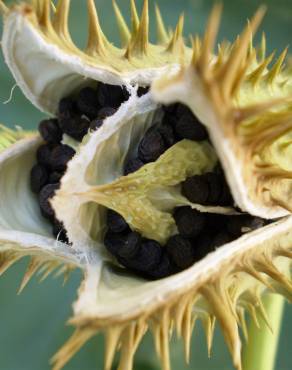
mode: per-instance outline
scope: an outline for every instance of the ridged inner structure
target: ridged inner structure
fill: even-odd
[[[265,57],[265,38],[262,39],[260,51],[256,51],[250,40],[263,15],[263,8],[258,11],[246,29],[232,45],[220,45],[217,62],[211,63],[211,55],[220,19],[220,10],[217,6],[211,15],[202,45],[198,47],[199,53],[195,53],[190,67],[184,68],[174,77],[163,77],[155,82],[152,89],[153,97],[164,104],[179,101],[189,106],[208,129],[212,141],[226,174],[235,201],[241,209],[258,216],[266,218],[277,218],[289,213],[291,201],[291,162],[289,158],[291,130],[291,77],[288,70],[281,71],[287,50],[283,52],[269,69],[275,53]]]
[[[1,2],[4,15],[4,29],[2,41],[2,47],[5,59],[18,84],[31,102],[44,111],[55,114],[59,100],[63,97],[72,93],[89,84],[93,80],[116,85],[138,84],[144,86],[149,85],[153,79],[165,71],[178,70],[178,62],[190,60],[192,52],[184,43],[183,36],[183,16],[180,17],[175,29],[171,32],[166,31],[159,9],[156,6],[157,30],[157,44],[150,44],[148,37],[149,27],[148,0],[145,1],[141,17],[138,16],[134,0],[131,4],[132,23],[130,31],[116,3],[112,3],[121,37],[121,48],[115,46],[108,41],[101,28],[93,0],[87,0],[89,22],[88,41],[85,50],[80,50],[74,43],[70,35],[68,24],[70,1],[66,0],[60,0],[55,11],[49,0],[38,0],[13,6],[9,9]]]

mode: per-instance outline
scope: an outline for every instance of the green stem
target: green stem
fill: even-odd
[[[282,317],[283,316],[284,300],[282,296],[274,294],[269,294],[262,300],[265,307],[271,328],[272,328],[273,332],[269,329],[262,318],[259,319],[260,328],[259,330],[252,319],[248,329],[248,340],[243,350],[243,370],[273,370],[274,368],[276,357]]]

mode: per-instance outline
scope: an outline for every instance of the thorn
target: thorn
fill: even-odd
[[[131,35],[131,34],[124,18],[115,0],[113,0],[113,7],[115,14],[117,22],[119,29],[120,34],[121,42],[122,47],[126,47],[128,45]]]
[[[191,339],[193,330],[195,323],[195,318],[193,321],[192,313],[193,307],[193,303],[191,300],[187,305],[184,314],[182,324],[182,334],[184,341],[184,345],[185,359],[187,364],[189,364],[190,360],[190,351]]]
[[[261,60],[264,60],[266,57],[266,36],[264,32],[263,31],[262,35],[260,47],[259,52],[259,56]]]
[[[9,8],[4,4],[2,0],[0,0],[0,14],[4,15],[4,16],[8,14],[9,10]]]
[[[229,97],[233,88],[234,81],[236,81],[238,71],[241,67],[242,63],[247,57],[249,48],[251,33],[254,33],[257,29],[265,13],[266,9],[263,5],[257,11],[252,19],[248,24],[243,32],[233,46],[230,56],[224,66],[222,70],[221,76],[218,77],[221,81],[222,91],[225,95],[225,99]]]
[[[15,263],[23,257],[20,255],[11,255],[13,256],[8,255],[7,259],[4,253],[4,257],[5,258],[1,257],[0,264],[0,277],[5,272]]]
[[[199,59],[201,48],[201,41],[199,36],[197,35],[196,34],[194,38],[192,38],[192,49],[193,47],[192,61],[191,63],[194,67],[197,63],[197,62]]]
[[[260,80],[268,65],[270,64],[274,57],[275,53],[275,51],[273,51],[270,55],[270,56],[265,59],[263,59],[260,65],[248,76],[248,80],[255,86]]]
[[[35,257],[32,257],[30,261],[24,276],[19,288],[17,294],[20,294],[26,286],[35,273],[41,265],[42,263],[40,260]]]
[[[117,347],[120,340],[121,334],[123,327],[119,326],[114,326],[107,329],[105,336],[105,351],[104,370],[110,370],[112,369],[112,365]]]
[[[167,46],[166,51],[180,54],[180,50],[178,49],[183,49],[184,45],[183,37],[184,19],[184,15],[183,12],[180,16],[177,24],[172,37],[168,45]]]
[[[57,6],[53,24],[55,30],[57,34],[63,38],[63,39],[71,44],[72,42],[69,32],[68,25],[70,6],[70,0],[59,0]]]
[[[203,71],[207,72],[209,65],[209,60],[211,56],[217,36],[218,31],[220,23],[221,16],[222,10],[222,4],[215,4],[212,10],[209,18],[207,24],[205,34],[203,39],[201,51],[201,55],[198,63],[198,67]]]
[[[39,18],[39,22],[48,30],[50,30],[52,28],[51,19],[51,1],[49,0],[45,0],[39,5],[43,7],[42,8],[40,12],[41,16]]]
[[[286,47],[283,51],[274,65],[267,75],[267,78],[268,82],[272,84],[275,79],[280,72],[284,61],[286,57],[288,51],[288,47]]]
[[[158,5],[156,3],[155,5],[156,23],[157,33],[157,37],[158,43],[164,45],[168,43],[169,37],[165,27],[163,19]]]
[[[87,0],[89,23],[88,39],[86,51],[89,55],[99,54],[97,55],[103,56],[106,54],[107,50],[106,46],[108,42],[105,36],[102,31],[96,9],[94,0]]]
[[[139,19],[135,2],[135,0],[131,0],[131,15],[132,33],[132,38],[137,33],[139,26]]]

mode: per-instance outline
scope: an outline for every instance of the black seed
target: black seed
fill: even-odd
[[[225,179],[226,178],[223,178],[222,183],[222,189],[221,196],[219,200],[218,205],[225,206],[233,206],[234,202],[230,189]]]
[[[162,136],[166,145],[166,147],[170,147],[174,145],[176,142],[174,131],[171,125],[167,124],[162,124],[158,129],[158,131]]]
[[[231,235],[228,233],[224,231],[223,231],[219,233],[218,233],[213,240],[213,244],[215,247],[219,247],[230,242],[232,239]]]
[[[214,243],[214,237],[209,234],[202,234],[197,238],[193,241],[194,251],[194,255],[195,261],[198,261],[205,257],[207,254],[215,250]]]
[[[75,150],[69,146],[61,144],[61,145],[56,146],[52,151],[50,160],[51,166],[51,168],[55,171],[65,171],[67,167],[67,164],[72,158],[75,154]]]
[[[64,97],[66,98],[61,99],[59,103],[58,112],[58,117],[67,119],[77,114],[78,112],[78,110],[75,103],[73,99],[69,97]]]
[[[153,279],[160,279],[171,275],[178,271],[176,267],[175,267],[173,263],[170,259],[168,255],[164,252],[160,261],[159,265],[153,269],[149,271],[148,272],[149,277]]]
[[[206,129],[194,116],[189,115],[179,116],[174,128],[175,132],[180,139],[186,139],[198,141],[207,140],[208,136]]]
[[[51,166],[50,165],[50,161],[52,149],[54,148],[54,146],[47,144],[43,144],[45,145],[41,145],[37,150],[37,161],[38,163],[47,167]]]
[[[163,154],[166,149],[166,146],[163,139],[162,135],[155,129],[150,128],[146,133],[140,143],[138,149],[138,155],[141,160],[146,163],[154,161],[158,159],[161,154]]]
[[[44,216],[50,218],[54,217],[54,211],[49,201],[54,195],[56,191],[59,187],[59,184],[49,184],[42,188],[42,189],[39,194],[39,204],[42,212]]]
[[[254,217],[249,215],[244,215],[242,216],[234,216],[229,218],[227,225],[227,229],[229,233],[235,237],[238,237],[244,233],[252,231],[259,228],[263,227],[265,223],[264,220],[258,217]]]
[[[209,191],[207,202],[210,204],[218,205],[220,200],[223,188],[222,180],[222,176],[219,175],[215,173],[207,173],[203,175],[207,182],[208,183]]]
[[[51,183],[59,183],[64,174],[63,172],[59,172],[55,171],[53,172],[49,175],[49,179],[48,182]]]
[[[80,112],[92,119],[96,117],[100,108],[98,101],[97,93],[94,89],[90,87],[86,87],[81,90],[80,91],[78,95],[77,102],[77,106]]]
[[[99,128],[103,125],[103,119],[99,119],[98,118],[94,119],[93,121],[91,121],[90,125],[90,129],[93,131],[97,130]]]
[[[138,158],[132,158],[134,159],[130,159],[126,164],[124,170],[124,175],[127,175],[131,173],[135,172],[141,168],[145,163]]]
[[[130,259],[134,259],[137,254],[139,253],[141,245],[142,239],[141,235],[137,232],[130,232],[125,239],[125,242],[121,244],[121,245],[117,253],[119,257],[129,260]]]
[[[100,105],[100,106],[104,107],[105,106],[109,106],[114,108],[118,108],[124,101],[128,99],[129,95],[126,89],[121,87],[122,86],[103,84],[104,83],[99,83],[98,88],[98,101]]]
[[[182,184],[182,194],[189,200],[194,203],[202,204],[206,204],[208,199],[209,193],[209,186],[207,180],[204,176],[196,175],[194,176],[186,179]]]
[[[154,240],[146,239],[146,240],[142,242],[139,253],[135,256],[135,258],[130,261],[131,265],[130,267],[131,267],[136,270],[142,272],[147,272],[152,270],[158,266],[159,266],[160,261],[162,256],[162,248],[160,244]]]
[[[176,115],[179,104],[170,104],[172,105],[167,105],[163,106],[163,110],[165,111],[166,115],[170,115],[171,116]]]
[[[106,106],[102,108],[101,108],[98,113],[97,118],[103,120],[108,117],[111,116],[116,113],[117,110],[116,109],[111,107]]]
[[[148,86],[144,87],[140,86],[137,91],[138,98],[139,97],[140,97],[148,93],[150,88],[150,86]]]
[[[57,221],[55,221],[53,225],[53,229],[52,230],[54,235],[56,239],[62,242],[67,243],[69,242],[66,231],[63,224],[61,222]]]
[[[113,256],[118,257],[121,246],[125,243],[127,235],[126,234],[114,233],[109,230],[108,230],[105,235],[104,239],[104,243],[107,249]]]
[[[48,172],[46,168],[42,165],[37,164],[32,168],[31,172],[30,177],[31,190],[36,193],[39,193],[41,189],[48,181]]]
[[[206,218],[204,214],[200,212],[189,207],[180,207],[175,210],[174,217],[179,233],[183,236],[192,238],[197,236],[204,228],[206,222]]]
[[[107,224],[110,231],[116,233],[120,233],[127,230],[128,229],[128,225],[124,218],[118,213],[112,210],[108,210],[107,213]]]
[[[40,122],[38,129],[39,129],[40,134],[45,141],[49,143],[59,143],[62,139],[62,131],[59,126],[58,121],[57,119],[48,119]]]
[[[228,221],[228,216],[220,214],[210,213],[206,213],[206,224],[205,229],[206,233],[213,235],[222,231],[222,230],[226,230],[226,226]]]
[[[167,253],[173,261],[179,268],[184,269],[188,268],[189,267],[193,264],[194,260],[194,253],[191,241],[187,239],[180,235],[175,235],[171,237],[170,237],[167,242],[165,247],[167,252]]]
[[[64,133],[79,141],[81,141],[83,138],[87,133],[89,129],[90,121],[83,116],[82,117],[75,115],[67,118],[61,118],[59,119],[59,123],[61,128]]]

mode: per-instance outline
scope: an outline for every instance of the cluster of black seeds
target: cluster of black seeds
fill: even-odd
[[[144,238],[136,231],[131,231],[128,225],[122,216],[112,210],[108,210],[107,217],[107,224],[108,228],[104,240],[105,245],[109,252],[114,255],[120,264],[137,274],[146,278],[155,279],[166,277],[187,268],[210,252],[223,245],[236,239],[246,233],[261,227],[265,224],[264,220],[247,215],[228,216],[219,214],[203,213],[186,206],[175,209],[173,216],[177,225],[178,234],[171,236],[163,247],[157,241]]]
[[[66,170],[67,164],[76,153],[70,146],[61,143],[63,134],[66,134],[80,142],[87,133],[89,129],[94,130],[101,127],[105,118],[114,114],[120,105],[130,97],[127,91],[124,87],[110,85],[99,83],[96,88],[86,87],[81,90],[76,97],[64,97],[59,103],[57,118],[54,118],[41,121],[39,125],[39,132],[45,143],[38,148],[36,155],[37,163],[32,167],[30,178],[31,190],[38,195],[38,200],[42,215],[51,222],[52,226],[53,235],[61,241],[68,243],[66,232],[62,224],[57,220],[50,203],[56,191],[60,186],[60,181]],[[139,96],[147,92],[144,87],[138,90]]]

